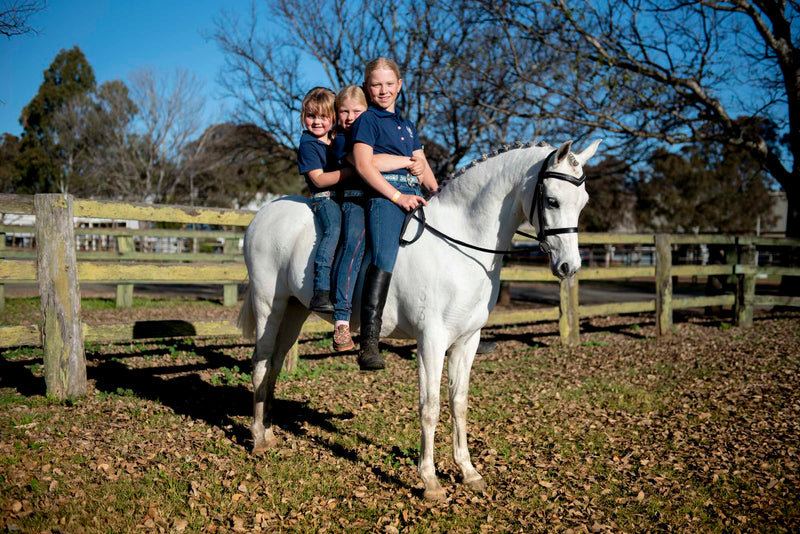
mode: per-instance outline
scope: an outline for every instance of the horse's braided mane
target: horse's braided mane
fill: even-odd
[[[455,171],[441,182],[440,186],[443,187],[463,174],[468,170],[489,159],[513,149],[528,148],[532,146],[554,148],[544,141],[523,143],[523,142],[518,141],[510,145],[503,145],[497,149],[487,154],[485,153],[475,159],[465,166]]]

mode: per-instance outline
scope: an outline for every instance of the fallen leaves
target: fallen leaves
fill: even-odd
[[[307,374],[280,381],[275,405],[278,448],[256,458],[248,454],[250,395],[246,385],[213,386],[208,380],[220,367],[247,369],[251,346],[217,341],[176,343],[172,354],[157,344],[110,346],[88,357],[93,394],[70,406],[34,402],[14,396],[0,419],[0,457],[7,459],[0,468],[0,531],[120,531],[129,529],[123,518],[131,516],[145,532],[362,531],[393,533],[434,530],[496,532],[517,531],[608,532],[797,529],[799,504],[800,382],[796,364],[785,356],[797,352],[800,329],[796,316],[762,320],[752,335],[723,331],[700,320],[678,324],[675,339],[656,343],[646,322],[635,336],[624,335],[623,318],[593,318],[585,336],[604,336],[596,343],[568,350],[550,342],[556,334],[552,323],[486,330],[501,340],[500,349],[475,361],[470,397],[469,438],[473,461],[490,485],[486,493],[474,493],[460,484],[461,474],[450,459],[447,395],[443,389],[442,415],[435,443],[438,475],[448,495],[445,503],[425,503],[416,470],[419,437],[415,361],[398,357],[408,345],[398,341],[389,355],[389,368],[377,376],[358,373],[349,358],[326,353],[312,342],[301,343]]]

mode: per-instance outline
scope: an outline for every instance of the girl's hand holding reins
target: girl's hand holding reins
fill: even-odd
[[[401,194],[398,190],[391,200],[397,205],[406,211],[411,211],[415,209],[420,205],[427,206],[427,203],[424,198],[414,195]]]

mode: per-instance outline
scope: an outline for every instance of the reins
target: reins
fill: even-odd
[[[401,231],[400,244],[403,246],[412,244],[418,240],[426,229],[435,235],[449,242],[475,250],[482,252],[496,254],[522,254],[530,252],[526,250],[501,250],[489,249],[468,243],[448,235],[432,226],[426,222],[425,214],[422,206],[420,205],[406,215]],[[413,218],[421,223],[421,228],[412,239],[408,240],[403,238],[408,225]],[[530,234],[516,230],[516,233],[538,241],[536,237]],[[537,243],[541,248],[541,242]]]
[[[518,230],[514,233],[537,241],[540,248],[549,253],[549,247],[545,241],[547,236],[561,234],[578,232],[578,227],[546,228],[544,218],[544,179],[551,178],[566,181],[577,187],[584,183],[586,178],[585,173],[577,178],[567,174],[554,171],[548,171],[547,167],[555,151],[553,151],[545,159],[539,171],[533,197],[531,201],[530,216],[529,222],[533,225],[534,210],[538,213],[538,235],[532,235]],[[400,246],[411,245],[420,238],[425,229],[445,240],[477,251],[494,254],[524,254],[530,252],[526,250],[498,250],[481,247],[462,241],[446,234],[427,223],[423,208],[421,204],[406,215],[400,234]],[[411,240],[405,240],[403,236],[412,218],[421,224],[421,228]]]

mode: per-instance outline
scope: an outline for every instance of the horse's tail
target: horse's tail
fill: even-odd
[[[255,314],[253,310],[252,293],[249,283],[245,291],[243,304],[238,317],[237,325],[242,331],[243,338],[253,341],[255,340],[256,330]]]

